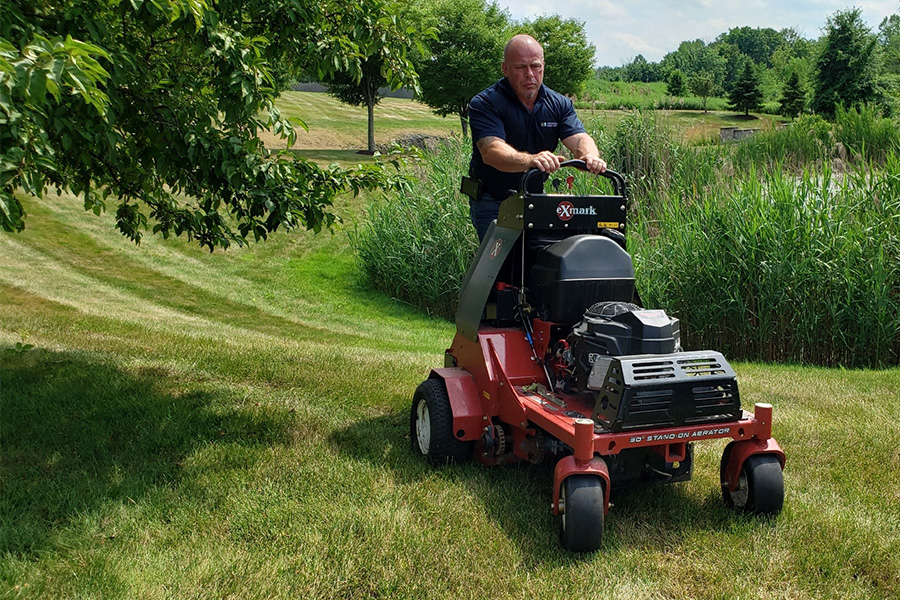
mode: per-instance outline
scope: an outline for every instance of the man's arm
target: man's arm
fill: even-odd
[[[509,173],[524,172],[532,168],[536,168],[543,172],[552,173],[559,169],[560,162],[566,159],[549,151],[543,151],[536,154],[532,154],[517,150],[498,137],[489,136],[479,139],[476,143],[484,163],[500,171]]]
[[[607,167],[606,162],[599,157],[599,151],[592,137],[586,133],[581,132],[570,136],[561,141],[572,153],[574,158],[584,160],[589,171],[593,173],[600,173],[605,171]]]

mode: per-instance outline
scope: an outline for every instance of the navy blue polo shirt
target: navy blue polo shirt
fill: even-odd
[[[572,101],[542,84],[533,108],[530,113],[516,95],[508,81],[505,77],[474,97],[470,103],[469,118],[472,132],[473,150],[469,172],[470,176],[484,182],[486,192],[499,199],[507,198],[509,190],[518,190],[523,173],[505,173],[485,164],[475,142],[485,137],[495,137],[500,138],[517,150],[533,154],[543,151],[553,151],[557,148],[559,141],[575,134],[585,132],[583,123],[577,118]],[[533,177],[531,181],[539,188],[547,177]]]

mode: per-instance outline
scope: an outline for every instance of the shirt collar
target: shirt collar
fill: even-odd
[[[498,85],[505,95],[516,101],[524,107],[521,101],[516,94],[511,85],[505,76],[498,81]],[[545,95],[546,86],[542,83],[538,91],[536,102],[543,99]]]

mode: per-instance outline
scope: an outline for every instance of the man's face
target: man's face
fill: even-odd
[[[537,43],[516,43],[509,51],[501,67],[503,73],[507,78],[516,94],[525,102],[529,103],[534,100],[542,84],[544,65],[543,51]]]

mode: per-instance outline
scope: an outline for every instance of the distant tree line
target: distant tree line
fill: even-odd
[[[767,105],[792,118],[808,110],[833,118],[836,106],[876,105],[885,114],[900,114],[900,15],[886,17],[875,34],[862,22],[860,9],[846,9],[828,17],[823,35],[817,40],[806,39],[792,29],[737,27],[719,35],[713,42],[686,41],[659,62],[651,62],[639,54],[623,66],[593,69],[595,48],[588,43],[583,22],[554,15],[516,21],[493,0],[427,0],[415,3],[397,2],[394,6],[400,23],[414,23],[422,31],[417,52],[410,55],[419,76],[419,98],[441,116],[457,116],[464,136],[468,134],[468,100],[500,77],[499,67],[505,42],[515,33],[531,33],[544,47],[546,63],[545,84],[570,97],[580,94],[588,78],[632,82],[665,82],[671,97],[697,96],[705,111],[710,98],[726,97],[730,109],[749,115]],[[369,151],[375,150],[372,109],[382,99],[377,90],[384,87],[380,62],[364,63],[362,78],[333,73],[325,82],[330,92],[344,102],[369,107]]]
[[[602,80],[634,82],[666,82],[668,93],[674,96],[695,95],[703,98],[726,96],[732,109],[747,113],[760,108],[764,100],[776,101],[781,113],[792,117],[809,110],[832,118],[837,104],[848,108],[870,103],[889,115],[900,112],[900,15],[894,14],[883,19],[875,33],[862,21],[860,8],[838,11],[828,17],[822,37],[814,40],[802,37],[793,28],[783,29],[738,27],[721,34],[711,43],[698,40],[681,42],[677,50],[666,54],[660,62],[650,62],[640,54],[620,67],[599,67],[594,74]]]

